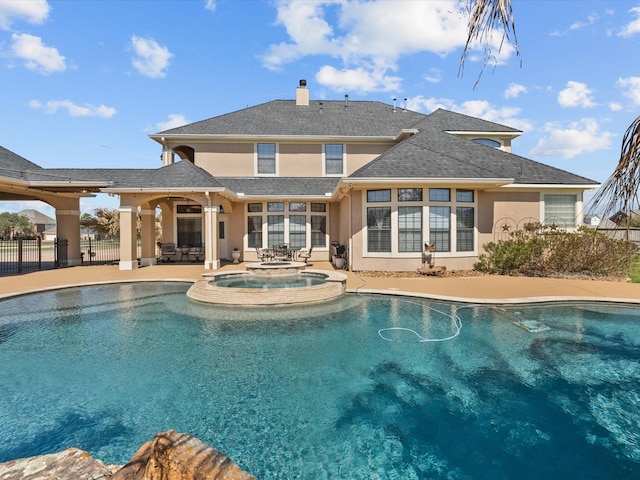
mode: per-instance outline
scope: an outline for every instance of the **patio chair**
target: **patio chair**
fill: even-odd
[[[189,256],[193,258],[192,262],[193,261],[200,261],[200,258],[204,255],[205,249],[203,244],[194,244],[194,245],[189,251]]]
[[[298,260],[303,260],[305,264],[307,264],[309,259],[310,259],[312,254],[313,246],[307,251],[308,250],[300,250],[297,255]]]
[[[272,251],[268,249],[263,249],[256,247],[256,251],[258,258],[262,262],[269,262],[273,259],[274,255]]]
[[[174,261],[173,257],[177,254],[175,243],[161,243],[161,262],[170,262]]]

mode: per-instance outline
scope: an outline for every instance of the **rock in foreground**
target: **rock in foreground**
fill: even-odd
[[[101,462],[92,458],[87,452],[72,448],[59,453],[16,460],[0,464],[0,480],[120,480],[257,480],[253,476],[244,471],[226,456],[192,436],[170,430],[166,432],[156,434],[153,441],[145,443],[136,453],[127,464],[113,472]]]

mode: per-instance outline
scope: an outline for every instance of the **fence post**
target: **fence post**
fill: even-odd
[[[37,239],[38,260],[38,270],[41,270],[42,268],[42,240],[40,236],[38,236]]]
[[[22,238],[18,238],[17,240],[18,244],[18,273],[21,273],[23,268],[23,247]]]

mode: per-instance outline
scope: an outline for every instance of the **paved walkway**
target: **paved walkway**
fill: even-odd
[[[465,277],[426,277],[409,278],[369,277],[345,271],[348,276],[347,290],[367,293],[401,293],[436,299],[478,303],[501,303],[533,301],[570,300],[597,300],[640,303],[640,284],[601,281],[495,276]],[[200,265],[188,264],[161,264],[130,271],[120,271],[117,265],[83,266],[0,277],[0,298],[26,293],[71,286],[106,283],[142,281],[183,281],[192,282],[200,279],[203,273],[212,273]],[[334,270],[329,262],[314,262],[313,269]],[[222,267],[222,271],[244,269],[242,265],[227,264]]]

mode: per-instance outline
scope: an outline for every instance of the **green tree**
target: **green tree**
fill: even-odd
[[[87,213],[83,214],[80,219],[80,226],[95,233],[97,236],[105,238],[114,238],[119,236],[120,229],[119,218],[119,211],[116,209],[112,209],[100,207],[94,210],[94,216]]]
[[[21,235],[25,235],[29,236],[33,234],[33,223],[27,216],[14,213],[4,212],[0,214],[0,236],[6,239]]]

